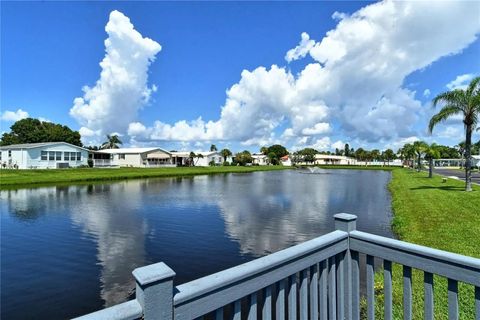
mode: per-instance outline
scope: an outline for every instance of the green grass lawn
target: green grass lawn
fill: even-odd
[[[138,178],[187,176],[226,173],[244,173],[257,171],[278,170],[287,169],[291,167],[273,166],[251,166],[247,167],[235,166],[223,166],[219,167],[184,167],[162,168],[81,168],[59,169],[25,170],[0,170],[0,189],[20,188],[25,187],[56,184],[75,183],[98,181],[118,180]]]
[[[447,183],[442,183],[442,179],[439,175],[429,179],[426,172],[419,173],[406,169],[395,169],[393,173],[393,178],[389,186],[392,196],[392,206],[394,213],[394,217],[392,225],[395,232],[401,240],[474,257],[480,258],[480,186],[473,185],[473,191],[468,193],[464,191],[464,182],[452,179],[448,179]],[[435,294],[435,319],[448,319],[447,290],[447,284],[446,279],[436,276],[434,280]],[[459,284],[459,297],[460,319],[474,319],[474,290],[472,285]],[[403,319],[403,299],[402,270],[400,266],[394,264],[393,273],[393,279],[394,319]],[[413,319],[423,319],[423,272],[416,270],[413,273]],[[379,272],[376,276],[376,289],[377,295],[376,308],[378,318],[383,318],[383,274]]]

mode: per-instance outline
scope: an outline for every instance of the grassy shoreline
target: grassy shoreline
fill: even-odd
[[[41,186],[73,184],[93,182],[126,180],[131,179],[153,178],[164,177],[185,177],[189,176],[231,173],[246,173],[258,171],[263,171],[284,170],[292,167],[272,166],[251,166],[247,167],[235,166],[222,166],[220,167],[183,167],[161,168],[81,168],[59,169],[21,170],[0,170],[0,190],[8,189],[25,188]]]
[[[480,190],[480,186],[474,185],[472,192],[464,192],[464,182],[450,178],[443,184],[441,175],[435,175],[431,179],[427,177],[428,173],[404,169],[393,170],[392,179],[388,187],[392,195],[392,208],[394,216],[392,223],[393,230],[401,240],[473,257],[480,258]],[[435,276],[435,319],[448,319],[447,282],[445,278]],[[460,319],[473,319],[475,316],[474,287],[459,283],[459,299]],[[393,269],[393,305],[394,319],[403,319],[403,294],[402,271],[401,266],[394,264]],[[423,271],[413,270],[413,319],[423,319]],[[379,272],[376,276],[376,316],[383,319],[383,273]]]

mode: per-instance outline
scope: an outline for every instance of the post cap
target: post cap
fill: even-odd
[[[335,229],[343,231],[348,232],[355,230],[356,230],[356,224],[357,216],[355,215],[344,213],[339,213],[334,215],[335,225]]]
[[[173,270],[164,263],[160,261],[160,263],[153,264],[142,267],[136,268],[132,273],[136,280],[140,285],[146,285],[155,282],[163,280],[171,279],[177,274]]]
[[[335,214],[334,217],[335,220],[346,221],[353,221],[357,220],[357,216],[352,214],[344,213],[337,213],[339,214]]]

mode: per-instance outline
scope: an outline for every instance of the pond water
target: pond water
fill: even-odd
[[[357,228],[363,231],[390,237],[391,201],[387,186],[391,173],[382,171],[340,170],[316,170],[312,172],[305,170],[293,170],[205,176],[135,180],[101,184],[51,187],[0,191],[1,230],[1,319],[63,319],[91,312],[132,298],[134,283],[131,273],[134,268],[162,260],[178,273],[174,281],[178,284],[234,266],[330,232],[334,229],[333,214],[342,212],[358,214]]]

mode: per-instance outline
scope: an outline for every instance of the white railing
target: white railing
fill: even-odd
[[[458,281],[475,286],[475,299],[476,319],[480,319],[480,259],[468,257],[370,234],[356,231],[356,216],[348,214],[337,214],[334,219],[337,231],[252,261],[175,287],[173,283],[175,272],[163,263],[159,263],[135,269],[133,275],[136,281],[136,299],[125,303],[77,318],[83,320],[112,319],[130,319],[189,320],[211,315],[217,320],[223,320],[225,311],[232,320],[249,319],[283,320],[290,319],[360,319],[360,283],[361,270],[366,272],[366,311],[368,319],[375,319],[374,257],[383,259],[384,269],[384,319],[392,319],[392,262],[403,265],[403,297],[404,319],[412,319],[412,268],[424,271],[424,309],[425,319],[433,319],[433,274],[448,278],[448,299],[449,319],[458,319]],[[359,254],[366,254],[365,268],[360,268]]]
[[[118,166],[118,165],[114,160],[110,159],[92,159],[93,161],[93,166],[96,167],[109,167]]]

